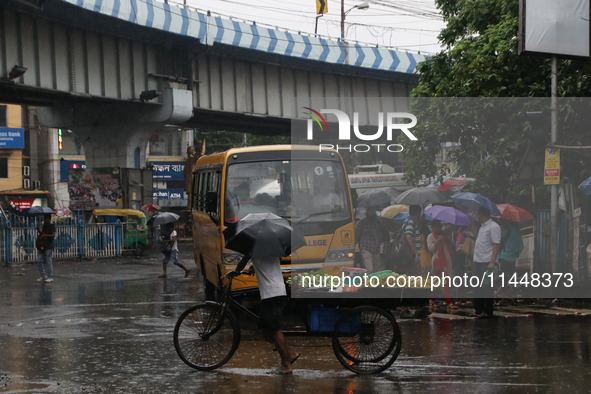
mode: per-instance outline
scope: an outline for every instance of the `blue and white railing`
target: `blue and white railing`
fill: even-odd
[[[61,0],[85,9],[142,26],[197,39],[203,44],[211,46],[218,43],[274,54],[329,63],[379,70],[411,74],[415,72],[416,65],[427,58],[424,54],[364,43],[346,41],[274,27],[267,27],[254,22],[238,21],[228,17],[215,16],[188,6],[168,3],[152,0]]]

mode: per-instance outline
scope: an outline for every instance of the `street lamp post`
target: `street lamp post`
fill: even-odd
[[[358,5],[353,6],[353,7],[346,11],[345,12],[344,4],[344,0],[341,0],[341,40],[343,40],[345,35],[344,32],[345,32],[345,28],[344,27],[346,15],[353,9],[366,10],[370,7],[368,2],[364,2]]]

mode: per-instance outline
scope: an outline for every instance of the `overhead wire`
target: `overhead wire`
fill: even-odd
[[[405,1],[399,2],[402,5],[397,5],[387,0],[371,1],[372,6],[385,12],[378,14],[369,14],[359,13],[355,15],[355,18],[373,17],[381,17],[402,16],[425,21],[428,20],[443,20],[432,2],[429,7],[429,2],[411,2],[409,6]],[[268,6],[259,4],[249,4],[247,6],[275,13],[297,16],[311,22],[316,20],[316,12],[302,10],[300,4],[289,2],[275,3],[277,2],[269,3],[264,0],[257,0],[261,3],[266,4],[273,4]],[[382,27],[387,30],[377,36],[383,36],[389,33],[393,30],[404,31],[414,35],[413,30],[378,24],[368,25],[365,27]],[[239,5],[246,5],[237,1],[229,0],[220,0],[221,2]],[[296,6],[297,9],[282,7],[281,4],[290,4]],[[245,15],[260,18],[260,14],[256,16],[248,13],[240,12],[241,17]],[[409,23],[425,23],[414,21],[403,21],[396,24]],[[236,16],[228,16],[213,10],[214,13],[236,19]],[[276,18],[272,19],[293,22],[293,20]],[[404,47],[409,45],[401,44],[397,44],[396,47]],[[416,31],[422,31],[426,32],[430,29],[417,29]],[[353,4],[346,1],[345,3],[348,7]],[[427,7],[416,7],[417,3]],[[438,33],[440,30],[432,30],[433,33]],[[332,20],[328,18],[322,18],[325,20]],[[377,34],[373,33],[374,39]],[[358,24],[359,27],[365,24]],[[351,25],[351,21],[346,24]],[[436,35],[432,36],[435,40]],[[418,34],[421,35],[429,35],[427,34]],[[423,46],[423,44],[417,46]]]
[[[289,32],[290,29],[281,28],[264,23],[257,23],[257,25],[267,25],[268,28],[274,28],[283,31]],[[188,5],[187,8],[190,10],[194,10],[197,12],[209,12],[212,10],[205,10],[196,8]],[[406,45],[399,45],[393,46],[391,45],[386,47],[388,47],[399,50],[405,50]],[[234,17],[216,12],[213,13],[227,18],[234,21],[237,17]],[[156,2],[151,4],[151,5],[162,10],[166,12],[171,12],[162,6],[158,6]],[[278,37],[275,39],[286,43],[291,42],[287,39],[283,39]],[[296,32],[292,30],[291,32],[294,34],[306,34],[311,37],[313,34],[302,33],[300,32]],[[200,23],[202,22],[197,19],[193,18],[189,13],[188,18]],[[322,47],[322,44],[309,43],[309,45],[318,47]],[[217,24],[205,22],[208,26],[217,27]],[[356,43],[374,46],[376,44],[360,42]],[[137,0],[140,2],[148,4],[146,0]],[[234,31],[238,31],[232,28],[226,30]],[[241,33],[250,34],[247,32],[241,31]],[[330,36],[324,38],[332,39]],[[179,4],[180,7],[184,6]],[[173,4],[175,3],[169,2]],[[319,35],[321,39],[322,37]]]

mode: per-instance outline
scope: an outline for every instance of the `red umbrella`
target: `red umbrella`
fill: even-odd
[[[532,215],[524,209],[518,207],[511,204],[497,204],[498,208],[502,214],[501,218],[511,221],[518,222],[523,222],[528,221],[534,219]]]
[[[446,180],[440,185],[438,187],[439,190],[444,191],[444,192],[453,187],[457,186],[464,185],[467,183],[465,178],[463,177],[460,177],[456,178],[450,178]]]
[[[155,212],[160,210],[161,208],[160,206],[151,204],[149,204],[141,207],[142,212],[143,211],[146,211]]]

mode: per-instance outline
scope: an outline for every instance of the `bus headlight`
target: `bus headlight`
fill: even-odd
[[[325,261],[329,262],[338,261],[344,261],[352,259],[354,255],[353,251],[349,251],[350,249],[348,250],[339,250],[329,251],[327,254]]]
[[[224,263],[229,264],[235,264],[239,263],[242,257],[242,255],[238,254],[225,254],[223,257]]]

